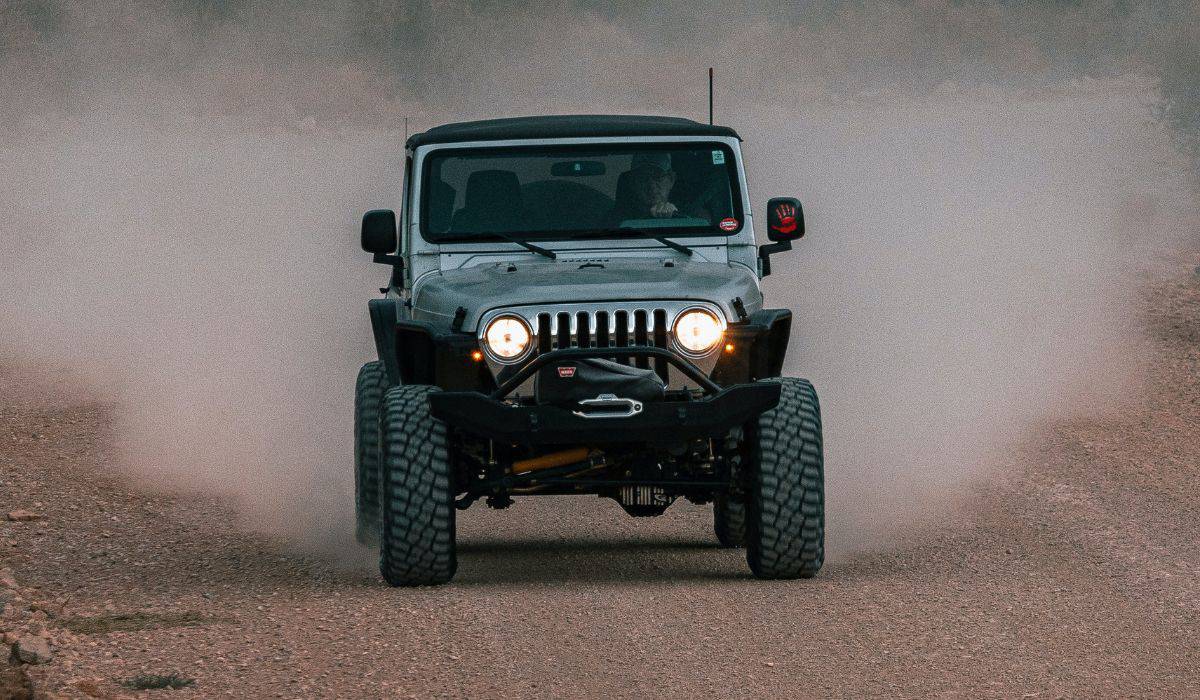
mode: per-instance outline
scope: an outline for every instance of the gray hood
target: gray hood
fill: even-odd
[[[460,306],[467,310],[461,330],[474,332],[481,316],[492,309],[522,305],[585,302],[654,300],[682,300],[705,301],[718,305],[731,323],[739,318],[731,303],[736,297],[741,299],[748,314],[761,308],[762,298],[755,275],[740,264],[675,261],[673,266],[666,266],[663,261],[637,260],[611,260],[593,263],[560,260],[556,261],[487,264],[429,274],[418,281],[413,294],[413,318],[448,326]]]

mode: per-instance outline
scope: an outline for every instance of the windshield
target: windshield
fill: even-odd
[[[421,223],[422,235],[429,241],[497,240],[505,237],[538,240],[558,240],[589,237],[605,238],[728,235],[741,229],[742,217],[736,165],[732,149],[721,143],[635,144],[437,150],[425,159]]]

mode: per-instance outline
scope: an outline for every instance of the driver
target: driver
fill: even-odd
[[[665,218],[678,216],[679,208],[668,199],[675,182],[675,174],[671,167],[671,158],[669,153],[658,151],[637,153],[633,156],[630,170],[622,176],[628,179],[628,189],[624,198],[620,198],[614,210],[612,218],[617,222],[632,219]]]

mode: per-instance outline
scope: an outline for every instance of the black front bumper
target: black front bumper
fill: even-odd
[[[615,418],[591,418],[578,416],[569,410],[553,406],[513,406],[478,392],[440,392],[429,395],[433,416],[452,426],[490,439],[530,445],[549,444],[670,443],[689,439],[721,436],[736,426],[742,425],[775,406],[779,399],[781,385],[771,382],[729,386],[705,398],[689,401],[648,402],[636,416]]]
[[[623,348],[563,349],[538,356],[490,395],[472,391],[435,393],[430,395],[432,416],[456,428],[490,439],[529,445],[559,444],[672,443],[698,438],[720,437],[736,426],[743,425],[776,406],[780,395],[780,385],[773,382],[756,382],[719,387],[689,362],[669,351],[653,347]],[[540,368],[560,361],[593,357],[633,358],[639,356],[660,357],[678,367],[698,384],[706,394],[701,398],[647,402],[638,414],[626,417],[589,417],[552,405],[516,405],[503,401],[509,393]]]

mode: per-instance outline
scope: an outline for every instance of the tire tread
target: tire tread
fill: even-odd
[[[808,578],[814,576],[821,568],[824,558],[824,485],[822,429],[818,397],[813,385],[806,380],[791,378],[772,379],[782,385],[779,405],[761,416],[758,422],[757,441],[750,479],[747,515],[747,560],[755,576],[764,579]]]
[[[746,531],[746,507],[744,502],[734,499],[728,495],[720,495],[714,499],[714,530],[718,540],[723,547],[732,548],[737,548],[745,546]]]
[[[455,512],[446,425],[430,415],[428,396],[438,388],[430,386],[396,386],[385,392],[382,420],[383,441],[382,522],[380,537],[380,570],[385,580],[392,586],[436,585],[450,581],[457,568],[455,541]]]
[[[388,379],[381,362],[375,361],[363,364],[358,374],[355,391],[355,481],[356,539],[363,544],[372,544],[377,541],[380,515],[379,501],[380,487],[380,415],[384,393],[388,387]]]

